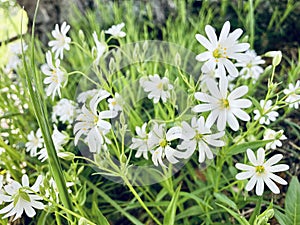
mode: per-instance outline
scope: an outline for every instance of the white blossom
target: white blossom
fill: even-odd
[[[264,124],[269,125],[271,120],[273,123],[279,115],[278,112],[274,111],[272,111],[272,109],[276,109],[277,107],[272,106],[272,102],[271,100],[267,100],[265,103],[265,100],[261,100],[260,103],[261,109],[262,107],[261,111],[257,109],[253,111],[254,115],[255,113],[254,120],[259,120],[260,125],[261,124]]]
[[[242,68],[239,73],[243,79],[248,79],[252,78],[254,84],[258,79],[259,77],[263,72],[264,71],[262,67],[258,65],[264,64],[265,62],[266,61],[262,60],[261,56],[257,56],[256,52],[253,50],[249,50],[245,53],[247,57],[242,60],[238,60],[238,62],[234,65],[238,67],[242,67]]]
[[[108,101],[109,105],[108,105],[110,110],[118,112],[123,110],[123,106],[124,102],[122,97],[119,93],[115,93],[115,96],[112,98],[110,98],[106,101]]]
[[[284,89],[284,94],[287,95],[287,99],[286,97],[285,102],[289,103],[289,107],[292,108],[293,106],[296,110],[297,109],[299,108],[300,100],[300,80],[298,80],[295,85],[291,84],[289,84],[288,89]]]
[[[75,141],[76,146],[79,140],[82,135],[86,135],[85,141],[89,145],[89,150],[93,153],[99,152],[102,148],[106,148],[106,144],[111,144],[110,140],[105,135],[111,130],[111,124],[107,121],[105,119],[115,118],[117,115],[116,111],[107,110],[99,112],[97,109],[99,102],[100,102],[110,96],[108,92],[104,90],[100,90],[97,95],[94,96],[90,101],[89,106],[89,110],[84,104],[82,108],[82,113],[78,116],[76,120],[77,122],[74,127]]]
[[[42,131],[41,133],[40,127],[36,132],[35,134],[34,131],[31,131],[27,136],[28,141],[25,145],[26,149],[26,152],[30,152],[30,156],[33,157],[35,157],[37,155],[38,149],[43,148],[44,140],[42,136]]]
[[[76,103],[70,100],[63,98],[53,107],[52,117],[52,121],[57,123],[58,122],[57,119],[63,123],[67,123],[72,124],[78,112],[77,105]]]
[[[96,51],[97,56],[96,57],[95,62],[94,60],[95,64],[98,64],[101,57],[104,53],[106,51],[107,47],[106,43],[103,43],[99,41],[97,35],[95,31],[93,33],[93,38],[96,45],[96,46],[92,48],[92,52]]]
[[[155,103],[158,103],[161,98],[164,104],[167,100],[168,99],[170,98],[170,90],[174,89],[173,88],[173,87],[170,83],[169,85],[169,80],[167,77],[159,78],[161,77],[157,74],[153,74],[155,75],[150,75],[146,78],[142,77],[139,81],[145,92],[149,92],[148,97],[149,99],[153,99],[154,104]]]
[[[180,127],[173,127],[166,131],[165,124],[158,125],[157,123],[154,123],[152,130],[149,132],[148,139],[148,144],[150,151],[152,154],[152,160],[155,166],[161,165],[161,166],[165,167],[163,160],[166,156],[166,158],[170,163],[174,164],[178,162],[179,162],[177,158],[185,158],[185,154],[182,152],[171,147],[171,141],[178,139],[182,136]]]
[[[205,161],[205,158],[211,159],[213,158],[213,154],[209,146],[217,147],[221,147],[225,145],[224,141],[218,140],[225,135],[225,131],[218,132],[213,134],[210,128],[209,129],[205,123],[205,118],[202,115],[198,120],[194,116],[191,121],[191,126],[186,121],[182,122],[182,138],[183,140],[181,144],[176,147],[181,150],[185,150],[185,158],[189,158],[193,154],[196,149],[198,149],[199,155],[198,161],[201,163]]]
[[[262,195],[264,191],[264,184],[266,184],[271,191],[275,194],[279,194],[280,190],[279,189],[274,182],[274,181],[280,184],[285,185],[288,183],[280,177],[274,174],[276,172],[280,172],[288,170],[290,166],[283,164],[273,165],[277,163],[283,158],[283,154],[277,154],[271,157],[269,160],[265,161],[265,153],[264,149],[260,148],[257,152],[257,156],[256,158],[254,152],[250,149],[247,150],[247,155],[250,162],[253,166],[248,165],[239,163],[235,165],[237,169],[244,170],[244,172],[238,173],[235,178],[239,180],[244,180],[250,178],[250,179],[246,186],[246,190],[249,191],[253,189],[256,184],[256,189],[255,191],[258,196]]]
[[[236,131],[239,129],[239,125],[238,121],[236,117],[244,121],[250,121],[250,116],[244,111],[240,109],[244,108],[248,108],[252,105],[251,101],[247,99],[238,99],[248,92],[248,86],[242,86],[237,88],[230,93],[228,93],[228,82],[227,78],[221,78],[219,82],[219,86],[214,80],[207,80],[207,87],[211,95],[205,93],[199,92],[195,92],[195,98],[200,101],[205,103],[197,105],[192,108],[193,111],[198,113],[202,112],[211,111],[211,112],[207,118],[206,125],[210,128],[217,119],[217,127],[220,132],[225,129],[227,122],[232,130]]]
[[[52,52],[55,52],[55,57],[56,59],[60,57],[60,59],[63,59],[63,55],[64,49],[69,50],[70,50],[70,46],[71,38],[67,36],[67,32],[70,30],[70,26],[69,24],[68,26],[66,22],[63,22],[60,29],[58,24],[55,25],[55,30],[52,31],[52,35],[55,39],[56,40],[51,40],[48,44],[51,48],[52,46]]]
[[[271,149],[275,150],[277,147],[281,147],[282,145],[282,144],[281,140],[285,140],[288,138],[283,134],[284,132],[285,131],[281,130],[277,132],[271,129],[266,129],[263,136],[263,140],[274,140],[266,144],[266,149]]]
[[[236,77],[238,76],[238,71],[235,65],[228,59],[243,60],[247,57],[243,52],[249,49],[250,45],[247,43],[238,43],[238,38],[242,35],[243,31],[241,29],[237,29],[230,33],[230,21],[225,22],[221,31],[219,39],[217,37],[214,29],[212,26],[208,25],[205,26],[205,31],[207,35],[208,39],[200,34],[196,34],[196,39],[209,51],[207,51],[196,56],[196,60],[203,62],[205,62],[201,69],[204,73],[212,70],[217,67],[218,73],[225,78],[226,74],[225,68],[228,71],[229,75]]]
[[[123,22],[122,23],[115,25],[113,25],[113,26],[104,32],[107,34],[109,34],[116,38],[122,38],[126,36],[126,34],[123,30],[122,32],[122,28],[126,25]]]
[[[138,127],[138,126],[135,128],[137,136],[132,138],[132,144],[128,147],[132,149],[137,149],[135,156],[137,158],[141,157],[142,154],[145,159],[148,159],[148,150],[149,152],[148,145],[148,135],[146,131],[147,123],[145,123],[141,126],[143,127]]]
[[[49,50],[46,54],[46,61],[47,63],[42,65],[41,68],[42,72],[47,76],[44,80],[44,84],[45,84],[49,85],[46,90],[47,97],[48,96],[52,95],[52,100],[53,100],[56,94],[57,92],[60,98],[61,97],[61,93],[60,89],[62,86],[62,82],[63,84],[66,80],[65,74],[64,73],[60,68],[60,60],[56,58],[55,65],[53,65],[52,60],[52,55],[50,51]]]

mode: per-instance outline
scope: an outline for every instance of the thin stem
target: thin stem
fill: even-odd
[[[84,73],[80,71],[75,71],[71,72],[67,74],[68,76],[76,74],[79,74],[83,76],[91,82],[97,86],[100,87],[100,85],[89,77]]]
[[[134,195],[141,205],[149,215],[155,222],[156,224],[161,225],[163,224],[152,214],[152,213],[148,208],[140,197],[131,184],[127,178],[127,177],[124,176],[122,177],[125,183],[128,187],[132,193]]]

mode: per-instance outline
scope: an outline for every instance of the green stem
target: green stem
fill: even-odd
[[[148,208],[140,197],[131,184],[127,178],[127,177],[124,176],[122,177],[125,183],[128,187],[132,193],[134,195],[141,205],[149,215],[154,221],[156,224],[161,225],[163,224],[152,214],[152,213]]]

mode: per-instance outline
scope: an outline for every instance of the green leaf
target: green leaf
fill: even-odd
[[[92,214],[93,214],[95,219],[97,220],[93,222],[97,223],[95,224],[104,225],[110,225],[109,223],[102,213],[99,209],[97,203],[95,202],[93,202],[92,207]]]
[[[86,200],[86,192],[87,194],[86,188],[86,184],[84,184],[84,186],[83,184],[77,193],[76,197],[78,204],[82,206],[82,204],[83,206]]]
[[[175,223],[175,218],[177,206],[177,203],[181,187],[181,185],[179,185],[179,186],[176,190],[167,209],[165,215],[163,223],[165,225],[174,225]]]
[[[227,205],[236,210],[238,210],[238,208],[236,204],[234,203],[236,202],[234,202],[225,195],[221,193],[214,193],[215,198],[219,201]]]
[[[293,176],[291,181],[286,195],[285,204],[285,212],[287,220],[287,224],[285,225],[296,225],[300,224],[300,185],[298,180],[297,177]]]
[[[274,140],[257,140],[259,141],[248,142],[236,145],[233,146],[228,149],[227,154],[228,155],[234,155],[245,152],[248,148],[252,149],[256,149],[264,146],[268,143]]]
[[[275,217],[279,223],[281,225],[285,225],[289,224],[287,223],[288,219],[286,215],[285,214],[280,212],[280,211],[275,209]]]
[[[239,224],[244,225],[250,225],[249,223],[244,217],[237,213],[227,207],[217,203],[215,204],[217,205],[224,209],[225,210],[239,222]]]

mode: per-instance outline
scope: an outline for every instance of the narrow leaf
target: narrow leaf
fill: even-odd
[[[179,185],[179,186],[176,190],[167,209],[165,215],[163,223],[165,225],[174,225],[175,223],[175,218],[176,214],[177,204],[178,199],[181,187],[181,185]]]

